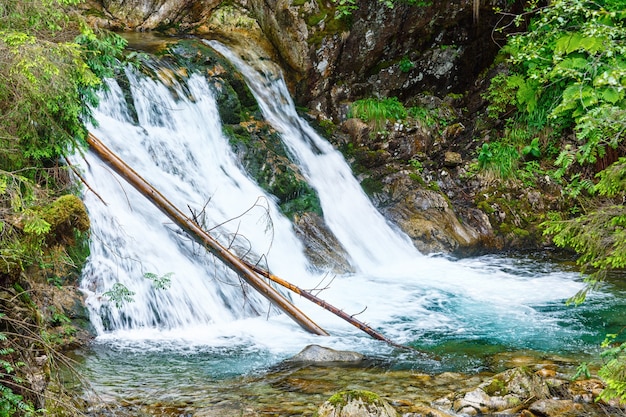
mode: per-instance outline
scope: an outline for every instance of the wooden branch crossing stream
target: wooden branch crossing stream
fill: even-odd
[[[409,347],[395,343],[366,324],[310,293],[274,275],[269,272],[238,257],[221,244],[191,218],[186,215],[106,146],[94,134],[88,133],[87,141],[93,151],[111,168],[158,208],[190,236],[195,241],[200,244],[241,277],[248,284],[286,314],[303,328],[312,334],[328,336],[327,332],[315,323],[272,286],[265,282],[264,277],[311,301],[334,314],[375,338],[396,347],[414,350]]]

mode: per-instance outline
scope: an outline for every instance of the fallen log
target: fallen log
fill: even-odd
[[[253,270],[259,274],[303,297],[341,318],[369,335],[375,339],[383,341],[394,347],[415,351],[418,350],[412,347],[396,343],[386,337],[368,325],[348,314],[342,310],[332,305],[309,292],[276,276],[265,270],[244,260],[244,262]]]
[[[121,159],[104,145],[97,137],[89,132],[87,141],[93,151],[110,167],[156,206],[199,244],[205,246],[208,250],[242,278],[251,286],[300,325],[304,329],[314,334],[328,336],[327,332],[316,324],[275,289],[268,284],[253,270],[239,258],[222,245],[176,207]]]

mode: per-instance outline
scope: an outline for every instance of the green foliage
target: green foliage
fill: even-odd
[[[133,301],[134,292],[130,290],[124,285],[118,282],[113,285],[111,289],[103,293],[103,295],[116,305],[117,308],[121,308],[124,303],[131,302]]]
[[[25,401],[22,395],[15,393],[11,387],[21,387],[23,381],[16,374],[16,368],[24,366],[23,362],[15,362],[11,356],[15,353],[14,348],[0,347],[0,381],[5,381],[0,383],[0,417],[9,417],[17,415],[27,417],[31,417],[38,414],[32,404]],[[8,339],[5,334],[0,332],[0,343],[4,342]],[[4,313],[0,313],[0,318],[5,317]]]
[[[24,401],[23,396],[17,394],[10,388],[1,384],[0,385],[0,417],[10,417],[18,415],[26,417],[34,416],[39,414],[31,404]]]
[[[337,7],[335,19],[349,19],[356,10],[358,10],[357,0],[333,0]],[[421,7],[428,7],[432,5],[432,1],[426,0],[378,0],[381,4],[390,9],[393,9],[396,3],[404,3],[412,6]]]
[[[423,171],[424,167],[421,161],[420,161],[416,159],[410,159],[409,161],[409,165],[416,170],[416,171],[420,173]]]
[[[356,0],[332,0],[337,6],[337,10],[335,16],[336,19],[346,19],[351,17],[353,12],[358,9],[357,3],[356,5]]]
[[[602,344],[604,350],[601,355],[605,362],[601,369],[598,372],[598,376],[602,378],[606,385],[604,389],[597,400],[602,400],[609,401],[617,398],[621,403],[626,403],[626,343],[622,342],[615,342],[619,334],[608,334]]]
[[[573,248],[580,255],[577,261],[584,272],[591,271],[586,281],[591,284],[570,300],[579,303],[583,301],[587,292],[595,287],[606,275],[608,271],[615,269],[626,268],[626,214],[624,205],[607,205],[583,215],[572,219],[553,218],[543,224],[544,234],[552,236],[552,240],[557,246]]]
[[[580,173],[572,174],[569,179],[566,183],[561,192],[572,199],[576,199],[584,193],[591,195],[595,193],[595,187],[594,183],[590,180],[582,177]]]
[[[595,186],[596,191],[601,195],[612,198],[626,195],[626,157],[622,157],[616,162],[596,175],[599,179],[598,183]]]
[[[539,144],[539,140],[538,138],[534,138],[529,145],[525,146],[522,150],[522,154],[525,156],[530,157],[537,159],[541,156],[541,152]]]
[[[378,130],[389,121],[401,120],[407,117],[408,113],[403,104],[399,101],[397,97],[392,97],[383,99],[369,98],[358,100],[352,103],[349,116],[358,118],[366,122],[373,122]]]
[[[479,151],[478,158],[479,167],[494,174],[498,177],[504,179],[510,178],[514,175],[518,165],[520,156],[516,148],[510,145],[500,142],[494,142],[492,143],[484,143]]]
[[[431,128],[437,125],[438,122],[441,121],[434,113],[433,111],[428,109],[424,107],[416,106],[411,106],[407,111],[408,115],[417,119],[424,123],[427,127]]]
[[[580,256],[577,261],[582,267],[583,272],[591,270],[587,280],[590,285],[574,297],[572,301],[579,303],[583,301],[587,292],[603,280],[607,273],[612,270],[626,268],[626,214],[623,198],[626,193],[626,158],[623,157],[606,169],[597,174],[599,181],[594,185],[590,180],[580,180],[580,174],[573,175],[572,187],[566,188],[571,193],[577,183],[582,188],[592,193],[610,199],[594,210],[572,219],[564,219],[556,215],[543,224],[545,235],[550,235],[557,246],[573,248]]]
[[[84,145],[85,129],[83,121],[91,116],[89,105],[95,104],[94,90],[100,87],[100,77],[108,76],[125,43],[119,36],[109,34],[98,36],[63,7],[79,2],[64,0],[34,0],[27,2],[5,2],[0,20],[0,55],[4,57],[0,70],[0,112],[4,118],[0,129],[0,165],[8,170],[15,170],[54,159]]]
[[[418,7],[428,7],[432,6],[433,2],[428,0],[402,0],[402,2],[403,2],[410,5]]]
[[[399,67],[402,72],[407,73],[411,71],[415,66],[415,64],[406,56],[405,56],[400,60],[399,65]]]
[[[121,308],[123,304],[133,302],[135,293],[129,289],[124,284],[117,282],[107,291],[102,294],[110,301],[114,303],[117,308]],[[159,276],[157,273],[147,272],[142,277],[151,281],[154,288],[158,290],[166,290],[170,288],[171,284],[171,278],[174,273],[170,272]]]
[[[538,112],[539,117],[535,118],[540,126],[547,126],[557,130],[568,129],[576,134],[576,143],[570,148],[575,160],[580,164],[592,164],[605,155],[607,147],[617,148],[623,141],[626,124],[624,113],[626,106],[626,61],[623,56],[626,51],[626,16],[622,2],[615,0],[593,1],[581,0],[556,0],[538,11],[527,32],[510,37],[503,52],[508,54],[509,73],[499,75],[493,79],[489,95],[491,102],[489,109],[492,114],[501,114],[509,109],[509,103],[514,104],[518,112],[528,115]]]
[[[40,209],[66,187],[59,179],[65,177],[60,166],[61,157],[85,145],[86,130],[84,122],[91,119],[90,106],[96,104],[95,92],[101,85],[100,78],[111,75],[125,43],[119,36],[106,33],[94,33],[70,7],[79,4],[80,0],[31,0],[27,1],[5,1],[0,8],[0,115],[0,214],[0,272],[13,276],[23,268],[38,261],[41,257],[51,226]]]
[[[577,368],[576,372],[572,378],[572,380],[576,380],[582,378],[587,379],[591,378],[591,373],[586,362],[582,362]]]
[[[163,290],[168,289],[171,285],[171,276],[175,273],[171,272],[167,273],[161,276],[154,273],[148,272],[144,274],[144,278],[151,280],[153,284],[154,288]]]

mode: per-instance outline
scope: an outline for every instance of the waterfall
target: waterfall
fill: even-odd
[[[207,226],[228,247],[234,241],[247,246],[247,240],[254,243],[252,250],[259,256],[276,254],[289,260],[289,271],[306,275],[307,263],[302,252],[302,245],[295,236],[288,221],[280,215],[273,201],[242,171],[223,134],[213,94],[205,78],[193,74],[184,86],[171,78],[168,86],[128,69],[125,74],[129,80],[136,118],[129,112],[123,91],[117,83],[111,80],[94,115],[99,125],[92,130],[115,152],[184,211],[188,208],[207,221]],[[193,244],[161,213],[89,152],[85,157],[85,178],[106,202],[106,206],[89,192],[84,196],[92,221],[92,252],[84,273],[83,287],[91,297],[88,301],[95,312],[95,324],[101,334],[108,330],[167,329],[191,328],[209,323],[229,322],[267,310],[266,303],[252,292],[242,298],[238,278]],[[102,297],[117,281],[134,293],[133,300],[116,309]],[[169,290],[157,289],[143,276],[147,273],[161,276],[171,273]],[[273,272],[284,271],[285,262],[272,265]]]
[[[268,60],[255,62],[260,68],[253,68],[232,51],[217,41],[205,42],[222,54],[237,67],[245,77],[259,104],[266,119],[281,133],[282,139],[295,157],[311,185],[315,188],[320,198],[325,221],[355,262],[355,267],[361,270],[368,271],[394,261],[420,256],[406,235],[390,226],[383,217],[372,205],[341,155],[328,141],[322,138],[297,114],[295,106],[282,76],[276,66]]]
[[[544,331],[543,344],[557,343],[549,332],[560,327],[560,313],[538,307],[558,305],[581,289],[581,283],[566,272],[523,269],[507,259],[486,258],[457,261],[419,254],[405,235],[390,225],[370,203],[341,155],[297,114],[280,73],[272,68],[255,69],[220,44],[211,41],[209,45],[231,60],[244,75],[268,122],[276,129],[308,181],[319,194],[326,223],[353,260],[356,272],[328,279],[311,268],[289,220],[280,213],[272,196],[267,195],[242,168],[223,133],[212,89],[204,76],[195,73],[180,80],[168,71],[160,71],[161,79],[152,79],[129,67],[126,71],[129,87],[127,93],[112,79],[94,115],[99,125],[92,132],[183,211],[193,212],[222,243],[265,260],[275,274],[304,288],[327,287],[319,296],[350,313],[366,310],[361,318],[401,343],[453,335],[474,338],[486,333],[503,343],[527,346],[539,339],[538,328]],[[83,273],[82,285],[100,340],[129,341],[180,341],[207,346],[262,346],[270,350],[294,352],[307,342],[320,341],[270,309],[266,300],[251,292],[242,293],[238,277],[189,240],[159,211],[109,169],[90,151],[82,158],[74,157],[74,163],[82,167],[85,179],[106,203],[90,191],[85,191],[84,200],[92,220],[91,254]],[[338,337],[325,339],[327,344],[363,350],[365,335],[329,314],[295,296],[293,301],[323,327]],[[116,305],[106,297],[117,282],[133,293],[132,301]],[[159,289],[144,275],[170,276],[169,288]]]

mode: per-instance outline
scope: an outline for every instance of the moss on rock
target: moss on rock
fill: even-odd
[[[333,395],[327,400],[331,405],[336,406],[343,406],[345,405],[354,399],[360,399],[367,403],[377,403],[381,401],[381,399],[379,395],[370,391],[362,390],[348,390],[346,391],[342,391]]]
[[[45,221],[50,224],[50,231],[48,234],[48,241],[58,243],[66,243],[72,245],[75,243],[75,231],[84,232],[88,231],[90,227],[90,221],[84,204],[81,199],[74,195],[64,195],[42,209],[42,216]]]
[[[330,397],[318,410],[315,415],[317,417],[396,417],[397,413],[394,408],[377,394],[370,391],[362,390],[349,390],[342,391]]]
[[[289,160],[288,153],[278,135],[267,123],[255,120],[225,127],[224,131],[229,137],[231,143],[246,169],[262,188],[277,198],[282,212],[288,217],[293,219],[297,215],[308,212],[312,212],[321,215],[321,204],[315,190],[307,183],[295,164]]]

